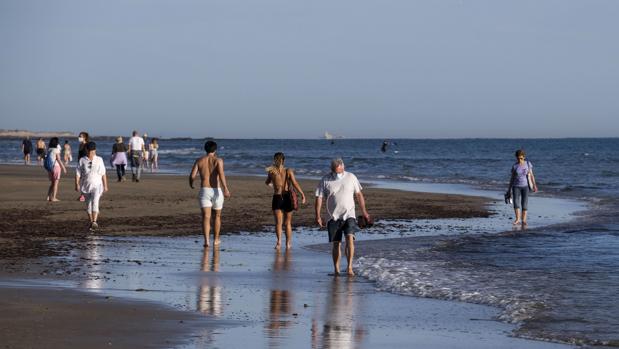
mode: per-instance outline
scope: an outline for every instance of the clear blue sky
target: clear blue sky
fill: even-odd
[[[128,134],[133,128],[157,136],[268,138],[316,138],[326,131],[349,137],[409,137],[413,138],[618,136],[619,124],[619,1],[523,0],[514,1],[364,0],[263,0],[259,1],[213,0],[186,1],[132,0],[1,0],[0,11],[0,128],[43,130],[87,130],[96,135]]]

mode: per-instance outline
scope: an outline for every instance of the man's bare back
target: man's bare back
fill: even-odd
[[[208,188],[220,188],[220,177],[219,168],[223,167],[222,160],[218,158],[213,154],[209,154],[202,157],[197,160],[195,166],[196,166],[201,178],[201,187]]]

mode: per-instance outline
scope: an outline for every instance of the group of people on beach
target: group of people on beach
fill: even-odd
[[[322,177],[315,191],[315,221],[318,226],[327,229],[329,242],[333,243],[332,254],[335,275],[340,273],[341,243],[344,239],[348,275],[354,275],[352,268],[355,234],[362,227],[374,224],[367,210],[361,184],[354,174],[346,171],[343,159],[338,158],[331,160],[330,173]],[[201,210],[204,247],[210,247],[211,220],[213,222],[213,246],[220,245],[221,214],[225,198],[231,197],[224,169],[224,161],[216,155],[217,143],[209,139],[204,146],[206,154],[194,161],[189,178],[189,185],[193,190],[196,177],[200,175],[200,188],[198,199]],[[292,247],[292,213],[299,208],[299,199],[302,204],[306,204],[306,196],[296,179],[293,169],[285,167],[285,154],[277,151],[274,155],[272,165],[266,168],[267,176],[265,183],[273,188],[271,206],[275,222],[276,250],[282,247],[282,232],[285,232],[287,250]],[[81,132],[78,138],[80,143],[75,178],[75,190],[80,193],[80,201],[85,201],[90,224],[89,228],[92,232],[98,228],[99,202],[102,195],[108,191],[108,186],[104,161],[97,153],[96,143],[91,141],[88,132]],[[524,149],[515,151],[516,162],[512,167],[508,190],[505,195],[507,202],[513,202],[515,216],[514,225],[527,225],[528,191],[538,191],[531,162],[526,160]],[[150,152],[151,164],[156,164],[158,144],[154,138],[146,151],[144,137],[139,136],[135,130],[126,147],[120,136],[113,145],[111,162],[116,168],[118,181],[124,181],[126,164],[131,163],[133,182],[139,182],[144,162]],[[56,201],[61,170],[66,174],[66,157],[62,162],[58,137],[53,137],[50,141],[45,159],[49,157],[54,163],[48,171],[51,183],[48,192],[47,200]],[[326,223],[322,220],[323,202],[329,217]],[[355,198],[363,214],[357,217],[355,211]],[[29,148],[24,139],[24,155]]]
[[[144,167],[150,167],[151,172],[156,172],[159,168],[159,143],[157,138],[152,138],[147,149],[146,144],[148,135],[139,136],[137,131],[134,130],[127,146],[123,142],[123,138],[119,136],[115,139],[115,143],[112,148],[111,164],[116,168],[118,182],[125,181],[126,165],[130,163],[132,172],[132,182],[139,182],[141,178],[141,174]]]
[[[354,255],[354,234],[360,229],[355,212],[355,197],[363,214],[359,219],[363,225],[371,225],[372,220],[366,208],[361,185],[356,176],[350,172],[346,172],[343,160],[338,158],[331,161],[331,173],[322,178],[315,192],[315,221],[321,228],[325,226],[322,219],[323,197],[326,201],[326,210],[330,218],[326,224],[329,237],[329,242],[333,243],[332,254],[335,274],[340,274],[341,241],[346,240],[345,253],[347,260],[347,275],[353,275],[352,262]],[[201,186],[198,198],[202,215],[202,230],[204,237],[204,247],[210,246],[211,217],[213,217],[213,245],[217,247],[220,243],[221,213],[225,199],[231,196],[225,176],[223,159],[216,156],[217,144],[213,141],[206,141],[204,148],[207,154],[194,162],[189,178],[189,185],[193,190],[195,181],[199,173]],[[292,219],[293,211],[298,208],[298,195],[302,204],[306,203],[305,194],[296,179],[293,170],[285,167],[285,155],[278,151],[274,156],[272,165],[267,168],[267,178],[265,183],[273,187],[272,208],[275,221],[276,241],[275,249],[281,248],[281,239],[283,227],[285,226],[286,248],[292,248]]]

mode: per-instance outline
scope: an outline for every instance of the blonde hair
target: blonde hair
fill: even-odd
[[[277,172],[284,166],[285,159],[285,155],[281,152],[278,152],[274,154],[273,160],[273,164],[270,166],[266,168],[266,171],[270,173]]]

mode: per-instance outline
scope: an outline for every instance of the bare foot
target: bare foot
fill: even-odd
[[[287,242],[286,245],[286,249],[291,249],[292,248],[292,244]]]
[[[347,269],[347,275],[350,276],[354,276],[355,274],[352,269]]]
[[[522,225],[525,226],[527,226],[527,222],[526,221],[522,221]]]
[[[59,202],[60,200],[56,198],[54,198],[49,201],[55,202]]]
[[[520,224],[520,221],[518,220],[516,220],[511,224],[516,225]]]
[[[275,246],[274,249],[278,249],[279,250],[281,246],[281,243],[278,241]]]
[[[216,246],[220,245],[220,240],[218,239],[217,238],[214,242],[214,246]]]
[[[335,270],[337,271],[334,271],[333,275],[335,276],[339,276],[340,275],[340,271],[339,270]]]

